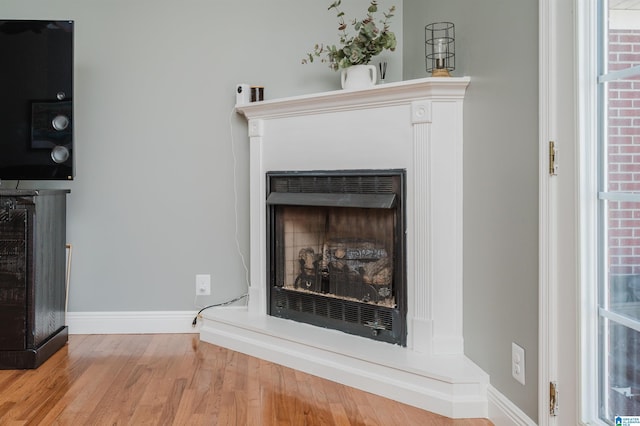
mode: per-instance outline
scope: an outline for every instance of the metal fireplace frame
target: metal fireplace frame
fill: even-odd
[[[289,171],[266,172],[267,269],[267,311],[269,315],[332,329],[406,347],[407,341],[407,277],[406,254],[406,169],[365,170],[351,170]],[[284,288],[282,275],[277,272],[283,268],[284,249],[278,234],[276,209],[283,206],[331,207],[389,209],[393,211],[394,218],[393,241],[393,270],[391,290],[395,299],[395,307],[379,305],[375,302],[350,300],[328,296],[320,292],[301,292]]]

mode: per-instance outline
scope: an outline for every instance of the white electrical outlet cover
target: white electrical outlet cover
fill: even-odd
[[[196,295],[210,295],[211,289],[211,276],[208,274],[196,274]]]
[[[525,353],[524,349],[515,343],[512,342],[512,353],[511,364],[512,374],[513,378],[523,385],[525,385]]]

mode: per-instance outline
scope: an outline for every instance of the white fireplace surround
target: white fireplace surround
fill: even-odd
[[[214,308],[204,312],[200,339],[454,418],[487,417],[488,375],[464,356],[462,325],[462,191],[463,99],[470,78],[424,78],[351,91],[344,90],[237,105],[236,110],[247,118],[250,141],[250,285],[248,306]],[[266,172],[271,171],[345,170],[349,169],[405,169],[407,182],[406,216],[407,230],[407,346],[403,347],[267,315],[266,254]]]

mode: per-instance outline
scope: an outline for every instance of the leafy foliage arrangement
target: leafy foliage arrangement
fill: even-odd
[[[390,19],[394,16],[395,6],[391,6],[387,12],[383,12],[384,19],[378,20],[381,30],[377,25],[374,16],[378,10],[377,0],[372,0],[367,10],[367,14],[364,19],[351,21],[351,26],[357,34],[352,36],[347,31],[349,27],[344,19],[344,13],[339,8],[342,0],[337,0],[329,6],[328,10],[335,9],[339,23],[338,27],[341,47],[339,48],[334,45],[315,44],[313,52],[308,53],[302,61],[303,64],[313,62],[315,58],[321,58],[321,62],[328,62],[330,68],[334,70],[360,64],[368,64],[372,58],[386,49],[394,51],[397,43],[395,35],[389,28]]]

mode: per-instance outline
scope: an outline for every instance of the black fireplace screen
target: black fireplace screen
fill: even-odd
[[[269,309],[271,315],[292,319],[402,345],[406,344],[405,260],[404,253],[404,171],[385,171],[313,172],[288,172],[268,173],[268,190],[267,199],[269,219]]]

